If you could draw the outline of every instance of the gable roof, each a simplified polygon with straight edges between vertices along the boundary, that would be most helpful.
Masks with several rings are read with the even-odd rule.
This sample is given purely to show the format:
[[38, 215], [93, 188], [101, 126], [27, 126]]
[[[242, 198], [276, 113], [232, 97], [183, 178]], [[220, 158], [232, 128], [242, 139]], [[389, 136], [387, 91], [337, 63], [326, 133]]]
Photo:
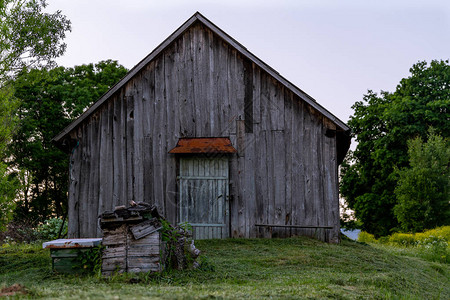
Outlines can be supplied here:
[[192, 25], [198, 21], [200, 22], [238, 51], [242, 55], [250, 60], [277, 80], [308, 104], [328, 118], [338, 127], [343, 131], [349, 131], [350, 129], [347, 125], [318, 103], [310, 96], [283, 77], [276, 71], [250, 52], [242, 45], [214, 24], [198, 12], [197, 12], [182, 25], [171, 35], [158, 46], [146, 57], [134, 67], [115, 85], [74, 121], [53, 138], [53, 141], [59, 142], [88, 117], [93, 113], [109, 98], [120, 89], [143, 68], [156, 57], [175, 40], [179, 37]]

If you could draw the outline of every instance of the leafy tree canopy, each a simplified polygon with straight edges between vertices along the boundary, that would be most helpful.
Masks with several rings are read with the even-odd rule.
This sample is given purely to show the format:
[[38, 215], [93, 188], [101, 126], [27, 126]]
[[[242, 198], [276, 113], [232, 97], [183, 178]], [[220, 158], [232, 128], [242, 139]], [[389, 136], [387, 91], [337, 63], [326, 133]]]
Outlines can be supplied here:
[[349, 207], [355, 211], [355, 216], [363, 223], [362, 229], [378, 236], [387, 235], [399, 225], [393, 211], [397, 201], [394, 191], [398, 181], [398, 175], [396, 170], [409, 166], [407, 140], [418, 137], [426, 140], [429, 126], [435, 128], [437, 134], [447, 138], [450, 133], [450, 66], [448, 61], [432, 61], [429, 65], [425, 62], [419, 62], [410, 69], [411, 75], [407, 78], [402, 79], [393, 93], [381, 92], [379, 95], [369, 90], [362, 101], [358, 101], [352, 107], [355, 112], [348, 123], [358, 144], [356, 150], [349, 153], [341, 170], [341, 194], [346, 200]]
[[66, 212], [68, 172], [68, 156], [52, 144], [51, 139], [83, 112], [90, 105], [126, 74], [126, 69], [115, 61], [108, 60], [97, 63], [68, 68], [60, 67], [49, 70], [45, 69], [37, 69], [25, 70], [20, 73], [14, 83], [15, 96], [21, 100], [17, 113], [20, 125], [14, 134], [12, 142], [8, 148], [8, 154], [11, 158], [10, 165], [17, 169], [28, 170], [23, 183], [24, 188], [17, 203], [16, 218], [26, 218], [41, 221], [55, 214], [62, 217]]
[[7, 79], [16, 74], [24, 67], [33, 67], [53, 65], [53, 59], [63, 54], [66, 48], [66, 44], [61, 41], [65, 38], [65, 32], [71, 29], [69, 20], [59, 11], [52, 14], [43, 12], [47, 5], [45, 0], [1, 0], [0, 5], [0, 85], [1, 87]]
[[10, 141], [11, 137], [17, 126], [18, 119], [15, 112], [21, 101], [15, 97], [11, 81], [23, 67], [51, 66], [54, 64], [53, 59], [63, 54], [67, 46], [62, 42], [66, 31], [70, 30], [70, 22], [58, 11], [52, 14], [43, 12], [46, 6], [45, 0], [0, 0], [0, 7], [0, 229], [3, 229], [10, 219], [14, 206], [14, 199], [20, 187], [20, 178], [26, 173], [22, 170], [12, 172], [5, 162], [9, 158], [5, 150]]
[[431, 130], [427, 141], [425, 143], [418, 137], [408, 142], [408, 154], [410, 167], [399, 170], [399, 180], [395, 192], [398, 202], [394, 209], [395, 214], [403, 231], [407, 231], [418, 232], [444, 225], [450, 225], [450, 157], [450, 139], [445, 139], [437, 135]]

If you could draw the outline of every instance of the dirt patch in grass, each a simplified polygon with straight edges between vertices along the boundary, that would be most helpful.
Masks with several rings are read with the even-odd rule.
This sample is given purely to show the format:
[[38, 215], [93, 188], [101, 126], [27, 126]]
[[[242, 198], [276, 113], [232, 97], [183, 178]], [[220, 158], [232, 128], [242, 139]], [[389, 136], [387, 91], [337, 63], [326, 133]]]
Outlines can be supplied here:
[[7, 287], [2, 288], [0, 291], [0, 297], [13, 296], [20, 294], [23, 295], [27, 295], [28, 293], [27, 289], [23, 286], [19, 284], [14, 284], [14, 285]]

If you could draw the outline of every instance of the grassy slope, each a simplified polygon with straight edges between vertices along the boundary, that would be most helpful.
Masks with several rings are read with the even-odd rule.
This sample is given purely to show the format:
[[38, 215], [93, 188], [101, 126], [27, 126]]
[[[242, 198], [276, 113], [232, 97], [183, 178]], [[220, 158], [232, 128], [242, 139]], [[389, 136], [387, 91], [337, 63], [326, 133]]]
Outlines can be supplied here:
[[216, 270], [177, 272], [151, 277], [141, 276], [142, 282], [137, 284], [130, 284], [128, 278], [117, 276], [108, 280], [91, 277], [59, 276], [51, 273], [49, 253], [36, 247], [22, 247], [20, 252], [10, 248], [0, 249], [0, 287], [17, 283], [25, 285], [33, 297], [78, 299], [83, 298], [97, 299], [106, 298], [126, 299], [157, 298], [171, 299], [178, 298], [188, 299], [195, 298], [338, 298], [383, 298], [450, 299], [450, 265], [425, 261], [418, 258], [402, 255], [397, 252], [345, 240], [341, 245], [330, 245], [306, 238], [293, 238], [291, 239], [221, 240], [199, 241], [195, 244], [202, 250]]

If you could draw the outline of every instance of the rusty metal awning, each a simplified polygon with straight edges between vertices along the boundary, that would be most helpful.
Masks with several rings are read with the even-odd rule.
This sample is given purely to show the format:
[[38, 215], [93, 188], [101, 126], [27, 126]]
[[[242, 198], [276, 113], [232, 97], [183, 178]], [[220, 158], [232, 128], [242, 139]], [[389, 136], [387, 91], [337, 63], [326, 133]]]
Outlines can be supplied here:
[[237, 151], [232, 145], [229, 138], [222, 138], [217, 137], [213, 138], [179, 138], [177, 145], [168, 153], [175, 154], [191, 154], [214, 153], [236, 153]]

